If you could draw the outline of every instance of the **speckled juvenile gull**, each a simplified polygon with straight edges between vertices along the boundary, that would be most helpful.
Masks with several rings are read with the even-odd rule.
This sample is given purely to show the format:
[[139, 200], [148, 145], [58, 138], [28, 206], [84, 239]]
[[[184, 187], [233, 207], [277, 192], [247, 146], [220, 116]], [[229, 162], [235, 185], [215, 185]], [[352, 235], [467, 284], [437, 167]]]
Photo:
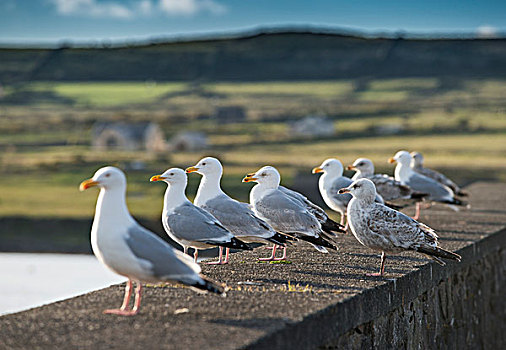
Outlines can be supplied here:
[[[287, 237], [274, 231], [265, 221], [257, 217], [247, 203], [242, 203], [230, 197], [221, 189], [220, 182], [222, 176], [223, 170], [222, 164], [218, 159], [211, 157], [202, 158], [196, 165], [186, 169], [187, 173], [198, 172], [202, 177], [194, 202], [197, 206], [208, 211], [220, 221], [235, 237], [239, 237], [243, 241], [249, 243], [257, 242], [260, 243], [273, 243], [281, 246], [285, 245]], [[224, 264], [228, 263], [229, 248], [226, 248], [225, 260], [222, 260], [222, 247], [220, 247], [220, 254], [218, 264]], [[275, 251], [273, 248], [273, 257], [259, 260], [277, 260], [274, 255]]]
[[280, 175], [278, 171], [272, 166], [265, 166], [252, 175], [250, 174], [243, 179], [243, 182], [257, 182], [250, 192], [250, 203], [253, 207], [256, 215], [268, 222], [276, 231], [307, 241], [320, 251], [327, 252], [324, 247], [336, 249], [327, 233], [322, 230], [321, 225], [315, 216], [307, 209], [305, 205], [294, 199], [279, 189]]
[[[403, 184], [410, 186], [413, 190], [429, 194], [425, 199], [437, 202], [455, 205], [465, 206], [466, 204], [455, 197], [453, 191], [448, 187], [434, 180], [414, 171], [410, 166], [412, 159], [411, 155], [406, 151], [398, 151], [393, 158], [389, 158], [390, 163], [398, 162], [395, 171], [395, 179]], [[417, 210], [414, 219], [418, 219], [420, 211], [420, 206], [417, 202]]]
[[[224, 291], [223, 287], [199, 274], [201, 270], [188, 256], [176, 250], [156, 235], [138, 224], [130, 214], [125, 202], [126, 178], [122, 171], [114, 167], [105, 167], [98, 170], [91, 179], [83, 181], [80, 186], [81, 191], [94, 186], [100, 187], [100, 192], [97, 203], [91, 234], [91, 242], [93, 251], [98, 260], [114, 272], [128, 278], [123, 305], [118, 309], [105, 310], [104, 313], [108, 313], [128, 316], [136, 314], [140, 307], [142, 282], [165, 282], [182, 283], [198, 289], [220, 293]], [[129, 303], [134, 280], [137, 284], [134, 306], [130, 310]]]
[[198, 255], [198, 249], [207, 249], [219, 246], [247, 250], [252, 250], [247, 244], [234, 237], [234, 235], [223, 226], [215, 217], [205, 210], [196, 206], [187, 199], [185, 193], [187, 182], [187, 176], [183, 169], [175, 168], [167, 169], [163, 174], [151, 177], [151, 181], [162, 181], [166, 182], [168, 186], [164, 196], [164, 202], [162, 216], [162, 221], [164, 228], [169, 236], [175, 241], [184, 247], [185, 254], [189, 246], [195, 249], [194, 258], [196, 263]]
[[385, 201], [389, 201], [401, 199], [407, 199], [420, 200], [428, 194], [413, 191], [409, 186], [403, 184], [392, 177], [385, 174], [374, 174], [374, 164], [370, 159], [364, 158], [357, 158], [353, 164], [348, 166], [348, 170], [356, 170], [356, 172], [352, 178], [353, 181], [362, 178], [367, 178], [375, 184], [377, 193], [380, 194]]
[[381, 251], [381, 265], [379, 273], [369, 274], [373, 276], [383, 276], [385, 263], [385, 253], [397, 253], [410, 250], [425, 254], [440, 264], [445, 265], [441, 258], [460, 261], [461, 256], [438, 247], [437, 236], [434, 230], [424, 224], [420, 223], [400, 212], [378, 203], [374, 203], [375, 193], [375, 187], [373, 182], [364, 178], [355, 181], [349, 186], [340, 190], [339, 193], [351, 193], [353, 197], [347, 208], [349, 225], [353, 234], [360, 243], [376, 251]]
[[[341, 214], [341, 220], [340, 224], [343, 225], [345, 221], [347, 206], [352, 197], [350, 194], [338, 194], [339, 189], [346, 187], [353, 182], [350, 178], [343, 176], [343, 165], [338, 159], [330, 158], [322, 162], [322, 163], [319, 167], [315, 167], [312, 171], [313, 174], [319, 173], [323, 173], [319, 180], [319, 190], [326, 204], [333, 210]], [[375, 200], [380, 203], [384, 203], [383, 198], [377, 194]]]
[[426, 176], [435, 180], [440, 183], [449, 187], [456, 195], [463, 196], [468, 196], [467, 192], [463, 191], [457, 184], [443, 174], [432, 169], [427, 168], [423, 166], [424, 158], [422, 154], [418, 152], [411, 152], [412, 160], [410, 164], [411, 168], [418, 173]]

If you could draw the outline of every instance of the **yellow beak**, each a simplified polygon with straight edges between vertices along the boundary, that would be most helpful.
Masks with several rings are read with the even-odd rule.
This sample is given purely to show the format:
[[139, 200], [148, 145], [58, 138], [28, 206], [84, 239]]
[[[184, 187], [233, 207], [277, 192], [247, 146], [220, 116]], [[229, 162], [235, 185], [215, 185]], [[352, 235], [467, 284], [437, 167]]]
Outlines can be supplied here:
[[195, 172], [199, 170], [200, 169], [194, 166], [191, 167], [189, 167], [185, 169], [185, 170], [186, 173], [190, 173]]
[[352, 165], [348, 165], [347, 168], [347, 170], [352, 170], [356, 169], [356, 167]]
[[257, 178], [253, 177], [254, 173], [250, 174], [249, 174], [243, 178], [242, 182], [246, 182], [245, 183], [249, 182], [253, 182], [257, 180]]
[[312, 169], [312, 173], [314, 174], [323, 172], [323, 169], [319, 167], [316, 167]]
[[156, 176], [152, 176], [150, 179], [150, 182], [163, 181], [165, 178], [161, 175], [154, 175]]
[[90, 178], [90, 179], [85, 180], [82, 182], [81, 183], [79, 187], [80, 191], [83, 191], [91, 187], [97, 186], [99, 183]]
[[394, 163], [397, 161], [395, 159], [391, 157], [391, 158], [388, 159], [388, 162], [390, 163]]

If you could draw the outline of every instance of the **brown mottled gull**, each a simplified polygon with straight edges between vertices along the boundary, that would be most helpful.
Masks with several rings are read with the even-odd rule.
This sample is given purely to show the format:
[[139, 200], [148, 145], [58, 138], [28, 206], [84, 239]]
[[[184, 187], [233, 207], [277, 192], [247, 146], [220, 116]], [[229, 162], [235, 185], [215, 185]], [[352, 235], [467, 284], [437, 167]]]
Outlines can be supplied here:
[[446, 263], [440, 258], [460, 261], [461, 256], [438, 247], [437, 236], [434, 230], [424, 224], [419, 222], [400, 212], [378, 203], [374, 202], [376, 192], [374, 183], [368, 179], [358, 179], [349, 186], [340, 190], [339, 193], [350, 193], [353, 197], [349, 204], [347, 209], [349, 224], [353, 234], [361, 244], [377, 251], [381, 251], [381, 265], [379, 273], [369, 274], [373, 276], [383, 276], [385, 264], [385, 253], [399, 253], [403, 251], [415, 251], [426, 255], [442, 265]]

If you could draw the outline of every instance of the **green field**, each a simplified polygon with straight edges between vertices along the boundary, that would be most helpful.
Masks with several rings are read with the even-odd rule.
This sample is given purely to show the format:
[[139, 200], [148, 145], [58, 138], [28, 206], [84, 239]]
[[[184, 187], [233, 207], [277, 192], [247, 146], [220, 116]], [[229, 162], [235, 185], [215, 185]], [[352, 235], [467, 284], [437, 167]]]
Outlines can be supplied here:
[[[428, 165], [442, 170], [463, 184], [480, 179], [506, 181], [506, 80], [463, 80], [450, 89], [437, 78], [425, 79], [405, 79], [373, 80], [358, 88], [357, 82], [351, 80], [329, 81], [247, 83], [204, 83], [199, 85], [182, 83], [58, 83], [46, 82], [4, 87], [0, 103], [0, 174], [0, 216], [61, 217], [87, 217], [92, 215], [96, 193], [92, 190], [79, 194], [78, 184], [101, 166], [111, 164], [126, 168], [133, 161], [142, 160], [146, 167], [142, 170], [128, 171], [129, 187], [128, 203], [135, 216], [157, 218], [160, 214], [164, 185], [149, 183], [150, 176], [172, 166], [187, 167], [206, 155], [218, 156], [224, 161], [226, 174], [224, 180], [225, 189], [241, 200], [247, 200], [250, 185], [239, 182], [243, 175], [269, 163], [281, 169], [284, 184], [291, 184], [297, 174], [309, 174], [312, 168], [328, 157], [337, 157], [346, 165], [358, 157], [369, 157], [375, 162], [379, 171], [392, 173], [393, 168], [385, 161], [399, 149], [423, 151]], [[203, 152], [167, 152], [163, 154], [149, 154], [145, 152], [96, 152], [89, 147], [91, 127], [96, 120], [157, 121], [169, 138], [181, 130], [199, 130], [208, 134], [211, 147]], [[289, 123], [310, 114], [327, 115], [336, 125], [337, 134], [331, 138], [303, 140], [291, 135]], [[240, 123], [219, 124], [211, 118], [215, 107], [238, 104], [247, 110], [247, 120]], [[199, 176], [191, 174], [188, 194], [193, 197]], [[380, 131], [398, 125], [402, 127], [396, 134], [382, 135]]]

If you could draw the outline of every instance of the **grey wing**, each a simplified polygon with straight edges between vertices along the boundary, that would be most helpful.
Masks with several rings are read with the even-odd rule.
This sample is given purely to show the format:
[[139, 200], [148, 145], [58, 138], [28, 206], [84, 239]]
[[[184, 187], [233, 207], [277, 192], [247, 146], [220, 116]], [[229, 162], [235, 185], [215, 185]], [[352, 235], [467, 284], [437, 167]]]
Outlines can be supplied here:
[[279, 186], [278, 189], [288, 196], [306, 206], [307, 209], [314, 215], [315, 215], [320, 222], [328, 220], [328, 216], [322, 208], [313, 203], [306, 197], [300, 193], [287, 188], [283, 186]]
[[289, 233], [300, 233], [311, 236], [317, 237], [321, 231], [321, 227], [316, 217], [309, 212], [306, 207], [299, 202], [288, 197], [282, 191], [276, 190], [271, 193], [266, 195], [255, 203], [255, 210], [277, 231]]
[[460, 190], [459, 186], [443, 174], [434, 170], [427, 168], [422, 168], [418, 171], [422, 174], [428, 177], [433, 179], [438, 182], [449, 187], [452, 191], [457, 192]]
[[429, 199], [438, 201], [451, 200], [453, 197], [453, 192], [447, 187], [441, 184], [434, 180], [423, 175], [417, 173], [413, 173], [406, 183], [409, 186], [414, 190], [425, 193], [427, 193], [430, 195]]
[[382, 236], [390, 242], [393, 246], [408, 249], [412, 249], [420, 245], [435, 245], [437, 241], [437, 236], [434, 231], [427, 226], [418, 222], [406, 215], [398, 211], [392, 209], [380, 204], [375, 204], [373, 208], [369, 211], [369, 215], [367, 219], [367, 224], [370, 230]]
[[266, 238], [272, 237], [276, 232], [265, 222], [254, 215], [248, 204], [239, 202], [225, 195], [222, 195], [206, 202], [207, 203], [201, 207], [208, 211], [214, 216], [235, 236], [256, 236]]
[[387, 201], [406, 197], [410, 195], [412, 191], [408, 186], [404, 185], [397, 181], [392, 177], [388, 176], [384, 174], [377, 174], [367, 177], [375, 184], [377, 192]]
[[348, 193], [343, 194], [339, 194], [338, 191], [342, 188], [348, 187], [353, 181], [350, 179], [346, 177], [338, 177], [340, 178], [336, 178], [332, 184], [330, 191], [326, 194], [333, 200], [337, 203], [341, 204], [342, 206], [347, 207], [348, 203], [352, 199], [352, 195]]
[[175, 211], [166, 217], [166, 223], [170, 230], [175, 236], [188, 241], [192, 241], [208, 243], [213, 243], [228, 242], [234, 237], [216, 218], [206, 211], [191, 204], [185, 204], [173, 210]]
[[179, 280], [196, 275], [200, 272], [200, 267], [196, 264], [188, 257], [173, 248], [167, 243], [153, 233], [139, 225], [129, 227], [128, 234], [124, 239], [129, 248], [136, 257], [141, 260], [147, 261], [151, 266], [150, 270], [154, 277], [161, 279], [172, 280]]

